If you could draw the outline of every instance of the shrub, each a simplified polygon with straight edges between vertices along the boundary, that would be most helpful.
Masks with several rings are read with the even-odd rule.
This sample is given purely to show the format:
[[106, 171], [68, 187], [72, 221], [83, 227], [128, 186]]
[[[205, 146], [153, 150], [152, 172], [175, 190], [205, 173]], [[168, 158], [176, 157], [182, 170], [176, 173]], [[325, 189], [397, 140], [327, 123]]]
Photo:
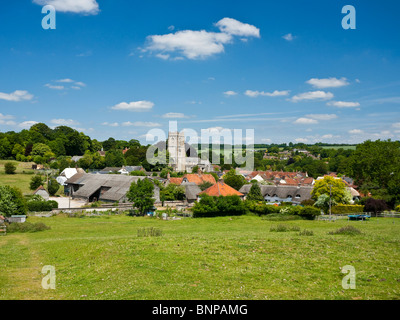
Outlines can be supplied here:
[[48, 191], [51, 196], [54, 196], [56, 194], [60, 187], [59, 183], [54, 179], [50, 179], [49, 182], [48, 187]]
[[156, 237], [161, 236], [163, 235], [162, 230], [157, 228], [151, 227], [149, 228], [142, 228], [137, 230], [138, 237]]
[[383, 200], [376, 199], [372, 198], [368, 198], [365, 203], [364, 210], [364, 212], [372, 212], [376, 214], [384, 211], [389, 209], [389, 208], [386, 202]]
[[11, 187], [6, 185], [7, 186], [0, 186], [0, 207], [2, 214], [6, 216], [17, 215], [25, 215], [27, 210], [27, 206], [26, 201], [23, 196], [21, 191], [15, 187]]
[[32, 201], [28, 201], [28, 210], [32, 212], [46, 212], [51, 211], [56, 208], [58, 208], [58, 203], [55, 201], [49, 200], [51, 201], [38, 201], [34, 200]]
[[40, 222], [36, 223], [32, 223], [26, 222], [24, 223], [12, 223], [7, 226], [7, 232], [11, 233], [18, 232], [24, 233], [27, 232], [37, 232], [51, 229], [51, 228], [43, 223]]
[[300, 228], [297, 226], [293, 226], [291, 227], [283, 225], [278, 225], [278, 226], [270, 228], [270, 232], [285, 232], [296, 231], [300, 231]]
[[302, 220], [303, 218], [297, 215], [290, 215], [274, 214], [270, 214], [262, 217], [262, 220], [275, 221], [285, 221], [298, 220]]
[[230, 196], [222, 197], [224, 196], [216, 197], [212, 197], [207, 195], [203, 195], [198, 203], [197, 201], [193, 208], [193, 218], [202, 217], [230, 216], [236, 216], [243, 215], [247, 213], [247, 209], [245, 205], [241, 199], [237, 196]]
[[299, 232], [299, 235], [302, 236], [312, 236], [314, 235], [313, 231], [305, 229], [303, 231]]
[[344, 235], [358, 235], [363, 233], [358, 229], [352, 226], [346, 226], [344, 227], [343, 227], [334, 231], [329, 232], [328, 234], [331, 235], [335, 235], [339, 234]]
[[398, 212], [400, 212], [400, 205], [399, 205], [394, 209]]
[[305, 206], [307, 207], [302, 208], [298, 214], [299, 215], [304, 218], [310, 220], [314, 220], [317, 216], [321, 215], [321, 213], [320, 209], [313, 207], [309, 206]]
[[43, 183], [42, 177], [40, 175], [36, 175], [31, 178], [30, 187], [31, 190], [35, 190], [40, 187]]
[[315, 201], [311, 199], [307, 199], [309, 200], [303, 200], [300, 204], [300, 205], [305, 206], [313, 206], [315, 203]]
[[16, 170], [16, 167], [14, 163], [12, 162], [7, 162], [6, 164], [5, 162], [4, 169], [6, 174], [14, 174]]
[[364, 206], [362, 205], [346, 205], [340, 204], [336, 206], [333, 206], [331, 210], [332, 212], [332, 214], [339, 214], [356, 213], [360, 213], [364, 212]]

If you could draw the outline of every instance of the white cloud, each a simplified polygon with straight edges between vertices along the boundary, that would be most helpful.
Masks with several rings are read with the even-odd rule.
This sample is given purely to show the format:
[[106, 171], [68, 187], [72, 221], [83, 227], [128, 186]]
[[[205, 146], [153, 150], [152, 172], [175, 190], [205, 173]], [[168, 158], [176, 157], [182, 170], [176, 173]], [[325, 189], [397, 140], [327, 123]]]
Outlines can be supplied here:
[[245, 96], [246, 95], [253, 98], [260, 96], [265, 96], [274, 97], [281, 96], [285, 96], [289, 95], [290, 91], [289, 90], [281, 91], [275, 90], [275, 91], [271, 93], [262, 91], [256, 91], [248, 90], [245, 92]]
[[303, 118], [299, 118], [295, 121], [293, 122], [296, 124], [318, 124], [318, 121], [314, 119], [307, 118], [301, 117]]
[[10, 119], [14, 119], [14, 116], [10, 115], [4, 115], [0, 113], [0, 124], [4, 125], [8, 125], [12, 126], [16, 125], [16, 122]]
[[268, 138], [264, 138], [260, 140], [262, 141], [260, 142], [271, 143], [272, 141], [272, 140]]
[[174, 119], [181, 118], [189, 118], [189, 117], [182, 113], [174, 113], [170, 112], [172, 113], [167, 113], [162, 116], [164, 118], [169, 118], [167, 119], [176, 118]]
[[0, 114], [0, 120], [5, 120], [14, 119], [14, 116], [10, 115], [3, 115], [1, 112]]
[[153, 108], [154, 104], [153, 102], [147, 101], [138, 101], [134, 102], [129, 102], [131, 103], [122, 102], [112, 107], [111, 108], [111, 109], [116, 110], [123, 110], [135, 112], [140, 112], [149, 111]]
[[331, 134], [328, 134], [324, 135], [320, 138], [323, 139], [332, 139], [333, 137], [333, 135]]
[[70, 83], [74, 82], [74, 80], [67, 78], [65, 79], [60, 79], [55, 81], [57, 82], [66, 83]]
[[395, 122], [392, 126], [395, 128], [400, 128], [400, 122], [396, 123]]
[[290, 33], [285, 35], [282, 37], [282, 38], [288, 41], [290, 41], [294, 40], [295, 37]]
[[75, 82], [75, 86], [76, 85], [84, 87], [86, 86], [86, 84], [82, 82]]
[[354, 129], [347, 131], [351, 134], [363, 134], [364, 132], [363, 130], [357, 129]]
[[332, 101], [327, 103], [328, 106], [332, 106], [340, 108], [344, 108], [359, 107], [360, 105], [360, 103], [356, 102], [337, 101], [336, 101]]
[[238, 94], [237, 92], [233, 91], [228, 91], [224, 92], [224, 95], [229, 96], [234, 96]]
[[142, 121], [132, 122], [129, 121], [122, 123], [122, 126], [128, 126], [145, 127], [158, 127], [162, 126], [161, 124], [153, 122], [140, 122]]
[[38, 123], [37, 121], [25, 121], [23, 122], [18, 124], [18, 126], [25, 129], [29, 129], [32, 126]]
[[79, 122], [76, 121], [71, 119], [52, 119], [50, 122], [55, 125], [62, 126], [70, 126], [79, 125]]
[[240, 22], [240, 21], [230, 18], [223, 18], [215, 24], [221, 31], [221, 32], [236, 36], [253, 37], [260, 38], [260, 30], [256, 27], [252, 25]]
[[299, 138], [295, 139], [296, 142], [301, 143], [307, 143], [308, 141], [308, 139], [304, 138]]
[[175, 28], [176, 27], [172, 25], [168, 27], [168, 30], [173, 31]]
[[[213, 55], [224, 52], [225, 45], [232, 42], [234, 36], [260, 37], [259, 33], [259, 29], [251, 25], [242, 23], [234, 19], [228, 18], [224, 18], [215, 24], [223, 32], [209, 32], [205, 30], [196, 31], [192, 30], [184, 30], [173, 33], [162, 35], [151, 35], [146, 38], [148, 43], [144, 49], [141, 49], [142, 52], [153, 51], [157, 51], [156, 57], [166, 60], [180, 60], [184, 57], [191, 59], [204, 59]], [[176, 53], [178, 57], [171, 57], [170, 53]]]
[[71, 86], [71, 89], [77, 90], [81, 90], [81, 87], [75, 86]]
[[0, 100], [12, 101], [17, 102], [27, 100], [32, 100], [34, 96], [27, 91], [23, 90], [17, 90], [9, 94], [0, 92]]
[[56, 90], [61, 90], [65, 89], [65, 87], [61, 85], [57, 85], [45, 84], [45, 86], [51, 89]]
[[310, 114], [305, 116], [308, 118], [310, 118], [316, 120], [329, 120], [336, 119], [339, 117], [335, 114]]
[[344, 86], [349, 85], [349, 83], [346, 78], [336, 79], [338, 78], [330, 77], [332, 78], [327, 78], [323, 79], [313, 78], [305, 82], [319, 89], [328, 88], [335, 88]]
[[310, 91], [312, 92], [307, 92], [299, 94], [294, 96], [290, 99], [292, 102], [296, 102], [304, 100], [328, 100], [333, 98], [334, 96], [333, 94], [329, 92], [319, 91]]
[[105, 126], [117, 127], [120, 125], [116, 122], [112, 123], [105, 122], [101, 124]]
[[57, 12], [63, 12], [80, 13], [90, 15], [96, 15], [99, 11], [99, 6], [96, 0], [33, 0], [33, 2], [37, 4], [42, 6], [46, 5], [50, 5], [54, 6]]

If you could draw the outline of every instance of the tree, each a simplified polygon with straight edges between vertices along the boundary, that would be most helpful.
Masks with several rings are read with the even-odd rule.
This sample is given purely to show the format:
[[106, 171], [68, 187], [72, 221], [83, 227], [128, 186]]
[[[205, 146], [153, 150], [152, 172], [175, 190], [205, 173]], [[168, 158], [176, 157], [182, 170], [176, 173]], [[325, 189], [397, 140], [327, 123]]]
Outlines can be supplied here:
[[31, 155], [34, 156], [39, 156], [43, 157], [47, 152], [51, 152], [51, 151], [50, 147], [45, 144], [41, 143], [38, 143], [33, 145]]
[[6, 175], [7, 174], [14, 174], [16, 170], [16, 165], [12, 162], [7, 162], [8, 163], [5, 163], [4, 167]]
[[185, 198], [185, 191], [184, 187], [176, 185], [171, 183], [159, 193], [162, 195], [164, 200], [167, 201], [184, 200]]
[[59, 183], [54, 179], [50, 179], [48, 185], [48, 191], [51, 196], [54, 196], [56, 194], [60, 187]]
[[258, 184], [259, 183], [253, 183], [247, 196], [246, 199], [250, 201], [263, 201], [265, 200], [263, 196], [262, 195], [260, 187]]
[[212, 186], [213, 186], [213, 183], [209, 182], [210, 181], [207, 181], [203, 182], [203, 183], [199, 185], [199, 188], [203, 191], [207, 189]]
[[7, 186], [0, 186], [0, 214], [5, 216], [18, 215], [25, 215], [27, 211], [27, 205], [21, 191], [15, 187], [11, 187], [6, 185]]
[[330, 176], [325, 176], [324, 179], [318, 180], [315, 184], [312, 193], [312, 198], [317, 201], [321, 195], [325, 195], [329, 196], [332, 195], [332, 199], [335, 203], [339, 203], [348, 204], [348, 197], [345, 184], [341, 179], [336, 179]]
[[321, 194], [318, 198], [316, 202], [315, 201], [314, 206], [323, 210], [325, 214], [328, 214], [329, 212], [329, 207], [337, 204], [335, 200], [330, 198], [329, 195], [325, 194]]
[[153, 197], [154, 193], [154, 186], [152, 182], [148, 179], [142, 179], [144, 180], [139, 179], [138, 181], [131, 184], [129, 192], [127, 193], [127, 197], [129, 201], [133, 202], [133, 207], [136, 207], [140, 215], [144, 215], [154, 204], [155, 200]]
[[231, 169], [224, 177], [224, 182], [236, 190], [239, 190], [246, 182], [245, 178], [241, 175], [237, 175], [234, 169]]
[[30, 190], [35, 190], [40, 187], [43, 183], [43, 180], [41, 176], [39, 175], [34, 175], [31, 179], [30, 186]]
[[368, 198], [366, 201], [364, 208], [364, 212], [374, 212], [376, 216], [376, 214], [384, 211], [389, 209], [389, 208], [386, 202], [383, 200], [371, 198]]
[[119, 150], [111, 150], [107, 152], [105, 158], [105, 163], [107, 167], [121, 167], [125, 165], [125, 159], [122, 152]]

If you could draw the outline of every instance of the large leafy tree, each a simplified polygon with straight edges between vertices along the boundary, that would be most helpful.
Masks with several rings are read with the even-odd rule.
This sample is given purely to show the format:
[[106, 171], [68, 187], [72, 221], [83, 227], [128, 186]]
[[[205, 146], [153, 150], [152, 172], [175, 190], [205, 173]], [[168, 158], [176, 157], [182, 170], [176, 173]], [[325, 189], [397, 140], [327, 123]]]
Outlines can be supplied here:
[[13, 187], [7, 186], [0, 186], [0, 214], [7, 216], [16, 215], [25, 215], [27, 211], [27, 205], [22, 193], [19, 189]]
[[127, 197], [129, 201], [133, 202], [133, 206], [138, 210], [139, 214], [143, 215], [154, 205], [155, 199], [153, 198], [154, 192], [154, 186], [152, 182], [148, 179], [142, 179], [144, 180], [139, 179], [138, 181], [131, 184], [129, 192], [127, 193]]
[[335, 178], [330, 176], [326, 176], [322, 179], [317, 181], [314, 186], [312, 193], [312, 198], [317, 201], [321, 195], [325, 195], [329, 196], [332, 195], [332, 200], [336, 203], [348, 203], [349, 199], [348, 194], [345, 183], [340, 179]]
[[246, 199], [250, 201], [263, 201], [265, 200], [263, 196], [262, 195], [260, 187], [258, 184], [259, 183], [253, 183], [247, 196]]
[[246, 182], [245, 178], [241, 175], [237, 175], [234, 169], [231, 169], [223, 178], [225, 183], [237, 190], [239, 190]]

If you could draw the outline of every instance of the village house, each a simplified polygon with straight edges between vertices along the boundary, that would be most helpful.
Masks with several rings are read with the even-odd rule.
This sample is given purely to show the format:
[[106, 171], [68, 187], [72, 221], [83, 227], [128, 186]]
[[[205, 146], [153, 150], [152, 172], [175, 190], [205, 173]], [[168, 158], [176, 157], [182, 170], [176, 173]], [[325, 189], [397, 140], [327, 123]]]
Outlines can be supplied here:
[[[72, 197], [73, 198], [82, 199], [88, 202], [102, 201], [107, 202], [129, 202], [126, 196], [132, 183], [142, 179], [149, 179], [143, 176], [134, 177], [136, 176], [116, 175], [101, 175], [95, 174], [77, 173], [65, 182]], [[160, 200], [160, 190], [158, 186], [154, 184], [154, 198], [158, 203]]]
[[[312, 186], [295, 186], [273, 185], [260, 185], [261, 193], [266, 201], [269, 202], [274, 203], [291, 202], [295, 204], [300, 204], [302, 201], [311, 199]], [[253, 184], [245, 184], [239, 191], [245, 195], [248, 194]]]
[[33, 193], [33, 195], [37, 195], [41, 196], [44, 200], [48, 201], [49, 199], [49, 194], [46, 189], [42, 186], [38, 187]]
[[216, 180], [212, 174], [203, 174], [199, 173], [197, 174], [191, 173], [193, 174], [185, 174], [183, 177], [177, 178], [170, 177], [169, 173], [168, 175], [166, 185], [171, 184], [181, 185], [183, 183], [194, 183], [199, 186], [206, 182], [208, 182], [212, 184], [216, 184]]
[[205, 194], [211, 196], [215, 197], [224, 196], [231, 196], [236, 195], [243, 199], [244, 195], [244, 194], [236, 190], [225, 183], [221, 181], [218, 181], [217, 183], [205, 190], [198, 194], [198, 198]]

